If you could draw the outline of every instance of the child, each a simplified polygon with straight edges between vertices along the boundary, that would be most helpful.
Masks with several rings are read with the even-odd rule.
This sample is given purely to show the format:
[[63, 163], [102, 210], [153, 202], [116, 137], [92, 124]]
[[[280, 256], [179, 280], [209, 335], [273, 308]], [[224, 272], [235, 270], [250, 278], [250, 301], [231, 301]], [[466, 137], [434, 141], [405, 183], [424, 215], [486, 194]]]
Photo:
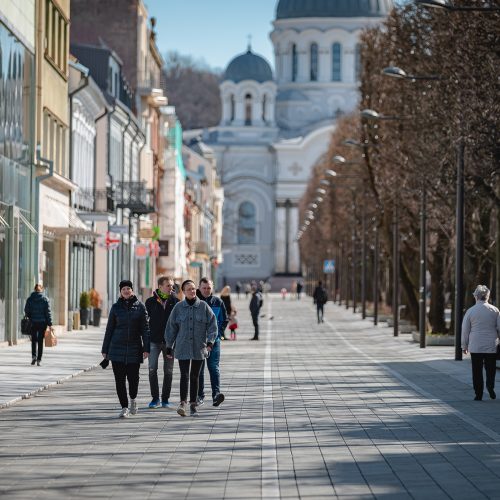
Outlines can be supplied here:
[[230, 315], [230, 318], [228, 326], [230, 331], [230, 339], [232, 340], [236, 340], [236, 331], [238, 327], [238, 322], [236, 314], [237, 312], [235, 308], [232, 308]]

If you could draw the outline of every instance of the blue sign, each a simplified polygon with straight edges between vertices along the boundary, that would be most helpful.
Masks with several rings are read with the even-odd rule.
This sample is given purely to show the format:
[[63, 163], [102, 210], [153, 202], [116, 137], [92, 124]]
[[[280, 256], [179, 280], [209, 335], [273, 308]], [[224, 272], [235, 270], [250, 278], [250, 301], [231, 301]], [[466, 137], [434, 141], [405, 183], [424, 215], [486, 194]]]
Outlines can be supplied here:
[[335, 272], [335, 260], [325, 260], [324, 262], [323, 269], [323, 273], [327, 274], [331, 274]]

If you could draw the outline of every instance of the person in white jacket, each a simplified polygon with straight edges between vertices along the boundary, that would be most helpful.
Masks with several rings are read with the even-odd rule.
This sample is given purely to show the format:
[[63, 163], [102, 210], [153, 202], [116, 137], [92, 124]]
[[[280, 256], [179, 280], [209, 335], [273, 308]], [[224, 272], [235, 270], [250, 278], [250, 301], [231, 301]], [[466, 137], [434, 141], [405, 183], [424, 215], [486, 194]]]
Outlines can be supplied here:
[[485, 285], [478, 285], [473, 294], [477, 303], [466, 311], [462, 324], [461, 346], [464, 353], [471, 353], [473, 387], [475, 392], [475, 401], [482, 401], [484, 387], [483, 374], [483, 365], [486, 372], [486, 387], [491, 399], [495, 399], [496, 395], [494, 390], [496, 369], [496, 359], [497, 341], [500, 337], [500, 314], [499, 309], [488, 303], [490, 291]]

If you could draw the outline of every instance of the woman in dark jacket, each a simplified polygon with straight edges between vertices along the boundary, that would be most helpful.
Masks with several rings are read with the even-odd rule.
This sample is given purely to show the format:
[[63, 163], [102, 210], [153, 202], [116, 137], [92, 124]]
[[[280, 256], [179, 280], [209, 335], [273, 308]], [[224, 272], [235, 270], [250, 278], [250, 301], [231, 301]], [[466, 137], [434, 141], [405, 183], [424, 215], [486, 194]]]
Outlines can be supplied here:
[[[230, 297], [231, 292], [231, 288], [227, 285], [222, 289], [220, 293], [220, 297], [222, 301], [224, 304], [226, 311], [228, 319], [230, 315], [232, 310], [231, 295]], [[222, 340], [226, 340], [225, 333], [225, 328], [224, 326], [224, 331], [220, 332], [221, 341]]]
[[[136, 398], [138, 392], [140, 364], [148, 357], [150, 349], [150, 336], [147, 312], [145, 307], [133, 293], [132, 281], [124, 280], [120, 284], [120, 297], [110, 310], [102, 350], [103, 357], [111, 361], [114, 373], [117, 393], [122, 409], [120, 417], [125, 418], [132, 414], [136, 414], [138, 410]], [[129, 411], [126, 384], [126, 379], [128, 380], [131, 405]]]
[[[32, 293], [26, 302], [24, 310], [26, 316], [30, 319], [31, 323], [32, 360], [30, 365], [36, 365], [40, 366], [43, 352], [45, 330], [52, 325], [52, 319], [49, 301], [47, 297], [42, 294], [43, 288], [42, 284], [36, 284]], [[37, 344], [38, 346], [38, 357], [37, 354]]]

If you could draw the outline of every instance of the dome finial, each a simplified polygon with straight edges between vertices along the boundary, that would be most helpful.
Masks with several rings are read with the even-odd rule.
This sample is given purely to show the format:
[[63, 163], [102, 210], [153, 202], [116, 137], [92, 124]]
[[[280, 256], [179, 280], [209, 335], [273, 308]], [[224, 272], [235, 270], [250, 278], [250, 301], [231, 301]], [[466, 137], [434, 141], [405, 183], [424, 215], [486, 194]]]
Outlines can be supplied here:
[[250, 34], [247, 36], [248, 40], [247, 51], [248, 53], [252, 52], [251, 48], [253, 47], [251, 47], [252, 35]]

